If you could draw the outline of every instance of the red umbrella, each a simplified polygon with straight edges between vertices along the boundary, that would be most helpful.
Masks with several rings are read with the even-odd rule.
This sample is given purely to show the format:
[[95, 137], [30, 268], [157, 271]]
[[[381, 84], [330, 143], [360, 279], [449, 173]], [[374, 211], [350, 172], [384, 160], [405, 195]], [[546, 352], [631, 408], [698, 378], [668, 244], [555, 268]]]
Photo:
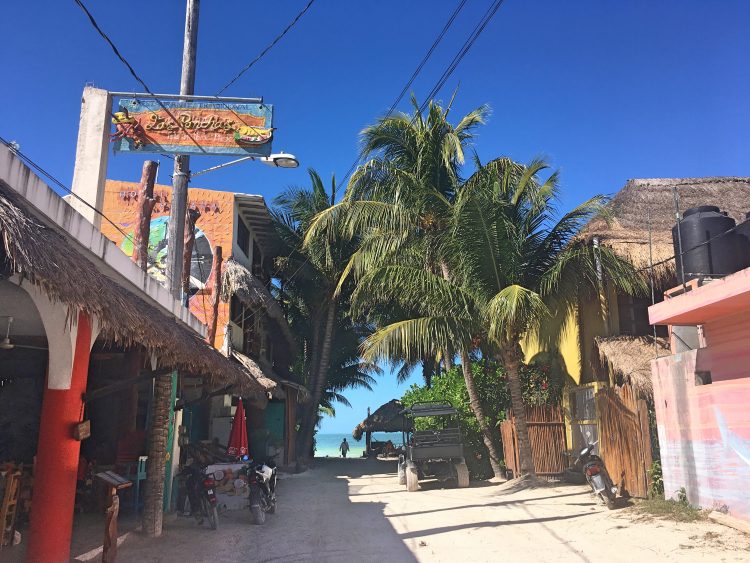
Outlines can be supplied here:
[[228, 444], [227, 455], [237, 457], [241, 457], [248, 454], [248, 442], [246, 421], [242, 399], [240, 398], [238, 402], [235, 415], [233, 421]]

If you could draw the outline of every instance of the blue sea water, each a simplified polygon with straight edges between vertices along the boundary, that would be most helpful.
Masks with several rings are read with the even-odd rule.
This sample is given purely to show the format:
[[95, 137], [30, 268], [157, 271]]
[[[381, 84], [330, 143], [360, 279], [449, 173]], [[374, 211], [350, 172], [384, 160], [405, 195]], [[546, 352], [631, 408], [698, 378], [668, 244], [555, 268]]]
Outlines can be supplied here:
[[[365, 441], [364, 437], [359, 441], [354, 440], [350, 434], [340, 434], [334, 433], [322, 434], [318, 433], [315, 437], [316, 443], [315, 456], [320, 457], [336, 457], [340, 456], [339, 446], [345, 437], [351, 446], [347, 457], [360, 457], [365, 449]], [[400, 432], [396, 433], [390, 433], [374, 432], [372, 438], [373, 441], [384, 441], [391, 440], [394, 446], [398, 447], [402, 442], [402, 435]]]

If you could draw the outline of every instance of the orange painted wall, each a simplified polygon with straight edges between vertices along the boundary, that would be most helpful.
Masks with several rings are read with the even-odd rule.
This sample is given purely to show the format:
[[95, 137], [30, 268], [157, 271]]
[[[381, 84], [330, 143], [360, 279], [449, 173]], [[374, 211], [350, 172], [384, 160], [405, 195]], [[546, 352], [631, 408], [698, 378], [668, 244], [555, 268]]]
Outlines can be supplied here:
[[[188, 205], [197, 207], [201, 214], [195, 226], [203, 232], [210, 246], [212, 255], [216, 246], [222, 246], [223, 257], [226, 261], [232, 251], [232, 242], [235, 234], [234, 201], [234, 193], [196, 188], [190, 188], [188, 192]], [[108, 180], [106, 183], [103, 207], [103, 213], [127, 235], [133, 236], [139, 207], [139, 188], [138, 183]], [[199, 290], [190, 300], [190, 310], [200, 320], [205, 323], [211, 306], [213, 288], [211, 281], [214, 275], [209, 266], [203, 271], [209, 281], [204, 289]], [[152, 225], [155, 219], [168, 217], [172, 199], [170, 186], [156, 184], [154, 192], [157, 202], [152, 215]], [[108, 221], [102, 220], [102, 230], [104, 235], [124, 250], [128, 255], [132, 255], [131, 242], [125, 240], [125, 235], [119, 231]], [[213, 346], [219, 348], [223, 345], [226, 328], [229, 318], [229, 305], [220, 301], [216, 338]]]

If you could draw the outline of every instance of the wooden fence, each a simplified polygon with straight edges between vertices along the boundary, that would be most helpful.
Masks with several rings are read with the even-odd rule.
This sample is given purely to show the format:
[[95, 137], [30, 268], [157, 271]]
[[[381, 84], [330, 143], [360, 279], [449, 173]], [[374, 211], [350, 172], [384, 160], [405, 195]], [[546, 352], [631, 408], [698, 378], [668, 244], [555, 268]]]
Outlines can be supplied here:
[[[526, 418], [534, 465], [537, 475], [544, 477], [552, 477], [561, 475], [569, 464], [564, 454], [566, 450], [566, 438], [565, 425], [562, 408], [558, 406], [537, 406], [535, 407], [526, 407]], [[500, 430], [506, 466], [513, 476], [518, 476], [520, 472], [520, 465], [518, 451], [518, 443], [514, 417], [512, 411], [508, 411], [508, 419], [500, 423]]]
[[638, 397], [631, 385], [621, 387], [600, 389], [596, 395], [596, 404], [599, 421], [599, 444], [602, 458], [614, 483], [619, 487], [621, 492], [627, 491], [631, 496], [642, 497], [648, 496], [649, 483], [648, 470], [652, 465], [651, 446], [648, 417], [648, 408], [646, 402]]

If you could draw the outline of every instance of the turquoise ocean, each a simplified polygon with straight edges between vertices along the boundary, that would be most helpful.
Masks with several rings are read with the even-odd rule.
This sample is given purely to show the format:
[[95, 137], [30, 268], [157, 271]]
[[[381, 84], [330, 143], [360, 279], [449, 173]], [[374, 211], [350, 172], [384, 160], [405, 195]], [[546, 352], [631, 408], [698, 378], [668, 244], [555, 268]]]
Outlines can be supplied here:
[[[339, 446], [345, 437], [351, 446], [347, 457], [360, 457], [365, 449], [365, 441], [364, 437], [359, 441], [354, 440], [351, 434], [344, 434], [330, 433], [322, 434], [318, 433], [315, 437], [316, 443], [315, 456], [320, 457], [336, 457], [340, 456]], [[387, 433], [375, 432], [372, 437], [373, 441], [384, 441], [391, 440], [394, 446], [398, 447], [402, 442], [402, 435], [400, 432], [396, 433]]]

